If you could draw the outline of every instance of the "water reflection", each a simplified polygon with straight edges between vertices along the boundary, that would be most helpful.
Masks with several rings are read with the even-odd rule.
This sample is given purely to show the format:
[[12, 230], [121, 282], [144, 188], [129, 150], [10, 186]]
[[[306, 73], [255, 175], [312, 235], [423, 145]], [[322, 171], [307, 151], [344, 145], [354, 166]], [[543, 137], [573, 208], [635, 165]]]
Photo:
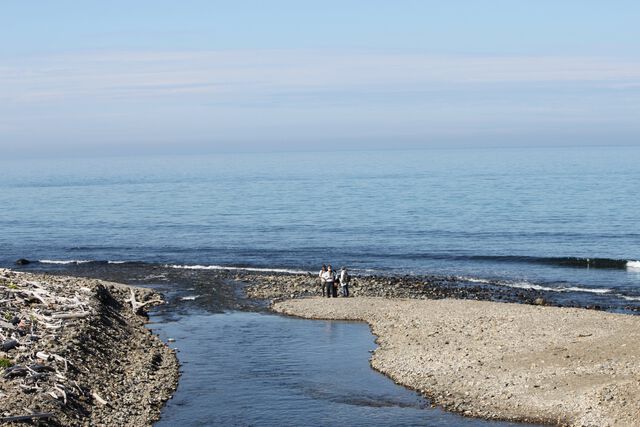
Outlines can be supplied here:
[[177, 393], [164, 409], [162, 419], [156, 426], [262, 425], [285, 426], [366, 425], [423, 426], [480, 426], [509, 424], [470, 419], [430, 408], [427, 401], [417, 394], [400, 386], [370, 368], [368, 360], [375, 344], [367, 325], [362, 323], [302, 320], [273, 315], [243, 312], [232, 312], [223, 314], [194, 314], [182, 316], [178, 322], [155, 314], [151, 328], [164, 339], [174, 338], [184, 370]]

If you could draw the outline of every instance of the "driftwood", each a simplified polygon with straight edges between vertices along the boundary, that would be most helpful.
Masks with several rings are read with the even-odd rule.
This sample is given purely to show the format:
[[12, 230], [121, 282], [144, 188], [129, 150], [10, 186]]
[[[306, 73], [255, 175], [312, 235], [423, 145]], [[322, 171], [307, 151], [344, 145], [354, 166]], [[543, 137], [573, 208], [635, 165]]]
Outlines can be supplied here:
[[33, 419], [48, 419], [54, 417], [54, 413], [36, 413], [32, 414], [17, 416], [12, 416], [4, 417], [0, 418], [0, 423], [18, 422], [25, 421], [29, 421]]
[[[87, 281], [87, 285], [79, 288], [69, 285], [68, 280], [51, 278], [44, 282], [28, 280], [32, 275], [21, 275], [0, 268], [0, 354], [8, 353], [3, 359], [3, 365], [12, 365], [4, 369], [0, 367], [0, 401], [12, 404], [10, 396], [18, 394], [31, 394], [23, 402], [16, 403], [14, 410], [0, 411], [0, 427], [6, 423], [51, 424], [61, 415], [65, 421], [68, 415], [76, 410], [74, 405], [112, 406], [119, 402], [117, 397], [99, 395], [91, 390], [98, 384], [86, 386], [75, 381], [77, 372], [69, 370], [75, 367], [78, 371], [89, 373], [91, 366], [83, 365], [82, 360], [72, 359], [78, 355], [60, 344], [79, 331], [83, 332], [87, 328], [86, 322], [95, 317], [100, 303], [95, 299], [98, 295], [95, 288], [101, 286]], [[144, 308], [163, 301], [153, 294], [130, 290], [129, 296], [124, 288], [125, 305], [131, 307], [135, 313], [140, 313]], [[42, 401], [50, 402], [55, 410], [41, 407], [35, 405]], [[69, 404], [71, 408], [61, 409]]]
[[49, 304], [48, 303], [44, 298], [41, 293], [42, 292], [38, 292], [31, 290], [30, 290], [23, 288], [17, 288], [15, 289], [7, 288], [6, 291], [16, 294], [19, 294], [20, 296], [25, 295], [29, 296], [36, 299], [41, 303], [45, 305]]
[[64, 390], [64, 386], [59, 384], [55, 384], [54, 387], [54, 389], [60, 393], [62, 398], [63, 398], [63, 402], [66, 406], [67, 400], [67, 395], [65, 391]]
[[74, 319], [83, 318], [87, 317], [91, 315], [91, 312], [76, 312], [78, 313], [73, 313], [53, 314], [52, 317], [54, 319], [58, 319], [62, 320], [69, 319]]
[[65, 363], [64, 364], [64, 368], [66, 372], [67, 371], [69, 362], [68, 362], [66, 358], [63, 357], [56, 354], [49, 354], [42, 352], [36, 352], [36, 357], [42, 360], [48, 361], [50, 360], [54, 360]]
[[130, 297], [129, 301], [131, 304], [133, 311], [137, 314], [139, 314], [143, 307], [144, 307], [149, 304], [153, 304], [156, 303], [160, 304], [164, 302], [163, 300], [159, 299], [147, 300], [149, 301], [143, 302], [138, 302], [136, 299], [134, 290], [131, 287], [130, 292]]
[[102, 398], [95, 392], [94, 393], [93, 391], [92, 396], [99, 404], [104, 405], [108, 405], [108, 402]]
[[32, 311], [31, 315], [33, 318], [39, 322], [39, 324], [47, 329], [58, 329], [62, 327], [62, 323], [63, 322], [59, 321], [54, 324], [55, 323], [48, 323], [54, 320], [50, 318], [40, 314], [33, 312]]
[[14, 330], [15, 328], [15, 326], [13, 324], [6, 322], [2, 320], [0, 320], [0, 327], [5, 328], [3, 329]]
[[[50, 351], [41, 351], [47, 348], [53, 349], [57, 347], [48, 345], [64, 336], [62, 329], [95, 315], [93, 292], [88, 286], [81, 289], [72, 289], [63, 281], [52, 280], [50, 284], [25, 279], [19, 275], [0, 269], [0, 306], [2, 310], [0, 322], [0, 353], [9, 352], [8, 362], [15, 365], [0, 370], [0, 380], [3, 384], [0, 400], [9, 400], [9, 396], [18, 393], [36, 393], [41, 397], [34, 397], [31, 402], [54, 399], [58, 401], [56, 407], [67, 405], [78, 396], [86, 395], [84, 391], [71, 377], [68, 370], [72, 363], [65, 358]], [[27, 406], [22, 410], [0, 413], [0, 425], [7, 423], [48, 424], [52, 422], [46, 419], [57, 417], [53, 414], [42, 410], [31, 413]]]

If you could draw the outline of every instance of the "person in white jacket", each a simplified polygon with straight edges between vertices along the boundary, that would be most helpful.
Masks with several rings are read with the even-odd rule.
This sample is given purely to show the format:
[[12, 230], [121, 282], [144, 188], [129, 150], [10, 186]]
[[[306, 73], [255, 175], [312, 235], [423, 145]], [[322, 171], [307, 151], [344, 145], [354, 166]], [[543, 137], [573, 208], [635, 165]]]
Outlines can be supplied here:
[[349, 295], [349, 288], [350, 276], [347, 271], [346, 267], [343, 266], [340, 271], [339, 280], [341, 287], [341, 293], [342, 297], [348, 297]]
[[331, 265], [327, 265], [327, 270], [322, 275], [326, 288], [326, 297], [329, 298], [337, 296], [334, 292], [335, 273], [334, 272]]
[[322, 291], [322, 295], [324, 298], [325, 294], [325, 281], [323, 276], [327, 269], [326, 265], [323, 264], [320, 271], [318, 276], [320, 280], [320, 283]]

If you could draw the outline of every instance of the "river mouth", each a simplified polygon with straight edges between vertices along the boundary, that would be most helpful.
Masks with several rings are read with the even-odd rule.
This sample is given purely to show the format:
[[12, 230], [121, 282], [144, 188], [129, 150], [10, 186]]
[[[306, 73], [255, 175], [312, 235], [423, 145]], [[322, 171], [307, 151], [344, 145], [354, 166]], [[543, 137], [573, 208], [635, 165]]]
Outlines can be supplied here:
[[183, 369], [177, 391], [165, 407], [157, 427], [174, 426], [237, 425], [241, 426], [264, 425], [274, 426], [331, 425], [369, 426], [374, 425], [416, 426], [498, 426], [521, 425], [466, 418], [430, 406], [428, 401], [417, 393], [395, 384], [389, 379], [370, 368], [369, 358], [376, 345], [367, 325], [359, 322], [305, 320], [266, 313], [233, 311], [222, 313], [211, 313], [198, 310], [188, 310], [176, 315], [175, 311], [158, 311], [151, 314], [149, 327], [171, 346], [176, 348]]
[[190, 270], [177, 270], [158, 265], [140, 263], [136, 264], [62, 267], [49, 273], [97, 278], [152, 288], [162, 293], [167, 303], [153, 309], [149, 314], [149, 328], [171, 347], [176, 348], [181, 367], [181, 377], [173, 399], [168, 401], [156, 426], [208, 426], [212, 425], [249, 426], [311, 426], [340, 425], [359, 426], [382, 425], [407, 426], [523, 426], [518, 424], [469, 418], [431, 407], [429, 401], [417, 393], [396, 384], [390, 379], [372, 369], [369, 364], [370, 352], [376, 348], [375, 339], [365, 323], [355, 322], [308, 320], [277, 315], [269, 311], [265, 302], [246, 299], [243, 292], [245, 284], [232, 273]]

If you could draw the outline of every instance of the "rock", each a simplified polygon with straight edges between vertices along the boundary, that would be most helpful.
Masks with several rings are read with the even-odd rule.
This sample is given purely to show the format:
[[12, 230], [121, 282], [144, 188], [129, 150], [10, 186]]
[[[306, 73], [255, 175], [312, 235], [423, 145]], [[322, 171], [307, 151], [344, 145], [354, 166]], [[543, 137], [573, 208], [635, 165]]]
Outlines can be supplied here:
[[28, 372], [28, 371], [25, 367], [21, 366], [15, 366], [6, 369], [3, 375], [4, 378], [10, 379], [15, 377], [19, 377], [26, 376]]
[[14, 348], [18, 345], [18, 342], [17, 341], [13, 339], [10, 339], [2, 343], [1, 349], [6, 352]]
[[538, 305], [543, 306], [541, 305], [546, 305], [546, 301], [543, 298], [539, 297], [534, 300], [534, 305]]
[[27, 265], [31, 263], [31, 261], [27, 259], [23, 258], [21, 258], [15, 261], [16, 266], [17, 265]]

